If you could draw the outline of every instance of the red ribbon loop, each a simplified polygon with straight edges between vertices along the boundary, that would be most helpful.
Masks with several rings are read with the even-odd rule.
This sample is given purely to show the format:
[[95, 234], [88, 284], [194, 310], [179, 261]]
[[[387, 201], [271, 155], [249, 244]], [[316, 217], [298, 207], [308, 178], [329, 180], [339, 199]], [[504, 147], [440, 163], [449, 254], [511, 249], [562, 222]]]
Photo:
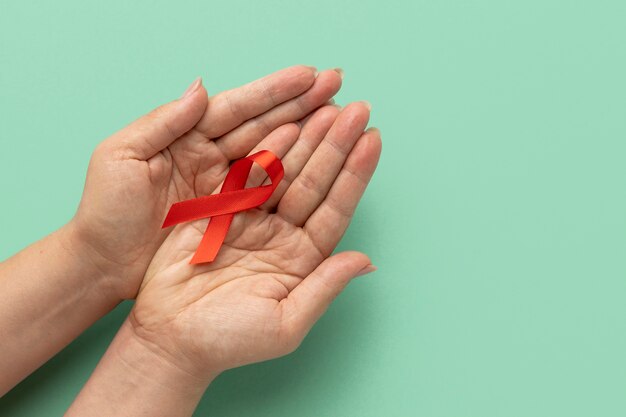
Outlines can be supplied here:
[[[267, 201], [277, 187], [284, 175], [284, 170], [280, 159], [268, 150], [263, 150], [241, 159], [233, 163], [225, 179], [219, 194], [205, 196], [173, 204], [168, 213], [162, 227], [166, 228], [181, 223], [211, 217], [208, 227], [196, 252], [190, 263], [195, 264], [210, 262], [214, 260], [226, 236], [235, 213], [257, 207]], [[267, 173], [271, 180], [271, 184], [250, 188], [244, 188], [254, 161], [260, 165]]]

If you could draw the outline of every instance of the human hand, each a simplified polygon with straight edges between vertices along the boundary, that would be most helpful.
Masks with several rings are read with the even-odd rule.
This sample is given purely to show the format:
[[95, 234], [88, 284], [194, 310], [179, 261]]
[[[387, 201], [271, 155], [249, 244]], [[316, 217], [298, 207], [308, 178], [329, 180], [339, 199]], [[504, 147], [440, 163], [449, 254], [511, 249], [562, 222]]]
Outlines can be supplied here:
[[94, 264], [109, 288], [121, 299], [134, 297], [152, 257], [170, 231], [159, 228], [170, 205], [174, 202], [210, 193], [223, 180], [231, 161], [244, 156], [271, 131], [282, 124], [298, 120], [325, 103], [339, 90], [341, 82], [340, 72], [331, 70], [322, 72], [316, 76], [313, 67], [297, 66], [283, 70], [244, 86], [209, 97], [198, 79], [182, 98], [160, 107], [121, 130], [100, 144], [94, 153], [89, 167], [84, 193], [77, 214], [68, 226], [82, 253], [87, 250], [88, 261]]
[[[266, 148], [281, 157], [285, 170], [285, 177], [270, 199], [261, 207], [236, 214], [216, 260], [210, 264], [194, 265], [188, 264], [203, 235], [208, 220], [186, 223], [176, 226], [157, 252], [149, 267], [126, 325], [131, 327], [135, 338], [165, 360], [198, 379], [208, 381], [225, 369], [281, 356], [294, 350], [331, 302], [354, 277], [375, 270], [367, 256], [356, 251], [331, 255], [350, 222], [355, 209], [376, 167], [381, 149], [380, 132], [376, 129], [364, 130], [369, 120], [369, 106], [363, 102], [350, 104], [340, 112], [335, 106], [324, 106], [306, 120], [301, 128], [296, 124], [286, 124], [273, 131], [249, 153]], [[252, 169], [247, 186], [259, 186], [266, 178], [264, 171]], [[219, 190], [216, 181], [201, 185], [208, 195]]]

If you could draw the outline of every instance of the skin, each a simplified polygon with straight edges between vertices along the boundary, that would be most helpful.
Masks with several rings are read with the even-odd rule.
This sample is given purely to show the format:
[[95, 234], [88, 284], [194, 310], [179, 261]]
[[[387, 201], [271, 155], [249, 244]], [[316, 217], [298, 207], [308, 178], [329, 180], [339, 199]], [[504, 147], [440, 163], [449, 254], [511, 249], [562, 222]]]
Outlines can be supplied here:
[[[295, 141], [299, 130], [295, 125], [288, 125], [276, 131], [259, 145], [259, 149], [270, 149], [284, 159], [289, 178], [294, 178], [289, 187], [277, 190], [273, 203], [236, 215], [224, 245], [214, 262], [199, 267], [188, 263], [205, 231], [206, 221], [184, 224], [176, 228], [160, 248], [148, 270], [130, 319], [134, 332], [151, 343], [158, 343], [166, 353], [177, 360], [190, 358], [189, 363], [180, 365], [192, 373], [205, 367], [209, 373], [280, 356], [295, 349], [327, 305], [326, 297], [335, 296], [340, 287], [333, 287], [332, 294], [322, 287], [315, 271], [324, 262], [324, 269], [339, 267], [350, 268], [354, 275], [372, 264], [367, 256], [354, 252], [329, 258], [347, 227], [358, 202], [376, 166], [380, 150], [380, 137], [376, 130], [364, 132], [370, 112], [363, 103], [355, 103], [344, 109], [331, 126], [327, 124], [336, 112], [324, 108], [310, 120], [310, 124], [320, 124], [309, 130], [307, 137], [312, 143], [321, 140], [312, 155], [307, 154], [313, 149], [294, 149], [294, 155], [285, 154]], [[259, 185], [264, 178], [257, 172], [250, 185]], [[346, 154], [352, 156], [343, 167]], [[315, 299], [324, 295], [324, 301]]]
[[92, 157], [80, 206], [74, 218], [60, 229], [0, 264], [0, 340], [9, 342], [0, 343], [0, 396], [8, 391], [121, 301], [136, 296], [153, 256], [173, 230], [161, 230], [160, 225], [170, 205], [175, 202], [211, 192], [222, 180], [231, 161], [244, 156], [272, 131], [282, 125], [302, 119], [324, 104], [340, 89], [341, 74], [333, 69], [316, 74], [315, 68], [296, 65], [242, 87], [210, 97], [198, 79], [181, 98], [162, 106], [116, 133], [99, 145]]
[[330, 99], [340, 89], [341, 77], [338, 72], [331, 70], [316, 74], [312, 67], [296, 66], [281, 71], [237, 89], [220, 93], [208, 100], [206, 91], [197, 79], [184, 99], [163, 106], [104, 141], [94, 153], [88, 173], [83, 198], [73, 223], [81, 242], [88, 245], [92, 262], [100, 268], [122, 299], [134, 298], [153, 255], [170, 232], [159, 228], [172, 203], [208, 194], [222, 181], [231, 162], [244, 156], [271, 131], [283, 124], [301, 119]]
[[[285, 178], [270, 200], [262, 207], [237, 214], [216, 260], [210, 264], [192, 265], [188, 264], [207, 226], [207, 220], [178, 225], [164, 241], [151, 262], [141, 286], [134, 308], [92, 376], [70, 409], [67, 415], [191, 415], [203, 393], [213, 379], [226, 369], [281, 356], [296, 349], [312, 326], [352, 278], [376, 270], [367, 255], [356, 252], [347, 252], [331, 255], [350, 222], [356, 207], [376, 167], [381, 151], [380, 133], [376, 128], [364, 131], [369, 119], [369, 104], [360, 102], [351, 104], [341, 111], [333, 106], [323, 107], [307, 118], [302, 127], [296, 124], [285, 124], [272, 132], [252, 150], [269, 149], [282, 158], [285, 169]], [[260, 185], [266, 178], [261, 169], [251, 172], [248, 186]], [[217, 183], [210, 191], [220, 190]]]

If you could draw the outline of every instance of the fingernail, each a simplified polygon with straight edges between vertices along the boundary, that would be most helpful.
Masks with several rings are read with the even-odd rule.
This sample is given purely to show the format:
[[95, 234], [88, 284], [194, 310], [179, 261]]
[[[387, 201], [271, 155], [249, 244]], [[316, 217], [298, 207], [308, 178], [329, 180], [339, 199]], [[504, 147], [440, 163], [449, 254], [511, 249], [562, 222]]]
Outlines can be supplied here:
[[335, 104], [335, 100], [331, 98], [332, 99], [328, 100], [327, 105], [333, 105]]
[[362, 102], [367, 108], [367, 109], [371, 111], [372, 107], [371, 103], [370, 103], [367, 101], [362, 101]]
[[368, 274], [377, 270], [378, 268], [375, 266], [370, 264], [365, 267], [357, 273], [356, 277], [362, 276]]
[[319, 72], [315, 66], [306, 65], [308, 66], [305, 66], [313, 70], [314, 72], [314, 77], [316, 78], [318, 76]]
[[183, 99], [191, 95], [191, 94], [197, 90], [202, 83], [202, 79], [203, 78], [199, 77], [194, 80], [194, 81], [185, 91], [181, 97], [181, 99]]
[[332, 69], [339, 74], [341, 79], [345, 78], [344, 77], [344, 73], [345, 74], [343, 69], [338, 67]]
[[367, 127], [366, 132], [376, 132], [380, 133], [380, 129], [376, 127], [372, 127], [374, 126], [368, 128]]

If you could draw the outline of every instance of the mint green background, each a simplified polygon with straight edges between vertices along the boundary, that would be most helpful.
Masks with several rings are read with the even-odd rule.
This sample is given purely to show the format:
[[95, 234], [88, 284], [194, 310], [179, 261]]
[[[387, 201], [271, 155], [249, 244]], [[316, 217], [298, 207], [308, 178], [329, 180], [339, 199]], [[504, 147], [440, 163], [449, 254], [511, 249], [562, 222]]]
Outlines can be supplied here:
[[[0, 4], [0, 180], [2, 187], [0, 258], [4, 258], [63, 224], [72, 216], [80, 197], [89, 155], [100, 140], [156, 105], [178, 96], [198, 74], [213, 93], [296, 63], [344, 67], [347, 76], [337, 102], [367, 99], [373, 103], [372, 123], [383, 131], [384, 149], [380, 167], [341, 246], [368, 252], [381, 270], [352, 284], [313, 330], [300, 349], [289, 357], [226, 372], [211, 386], [197, 410], [198, 416], [420, 416], [429, 417], [626, 416], [626, 48], [625, 1], [421, 1], [387, 2], [326, 0], [301, 2], [275, 1], [184, 1], [164, 7], [153, 1], [59, 2], [36, 6], [13, 0]], [[130, 307], [127, 302], [82, 335], [76, 342], [0, 400], [1, 416], [60, 416], [86, 380]]]

